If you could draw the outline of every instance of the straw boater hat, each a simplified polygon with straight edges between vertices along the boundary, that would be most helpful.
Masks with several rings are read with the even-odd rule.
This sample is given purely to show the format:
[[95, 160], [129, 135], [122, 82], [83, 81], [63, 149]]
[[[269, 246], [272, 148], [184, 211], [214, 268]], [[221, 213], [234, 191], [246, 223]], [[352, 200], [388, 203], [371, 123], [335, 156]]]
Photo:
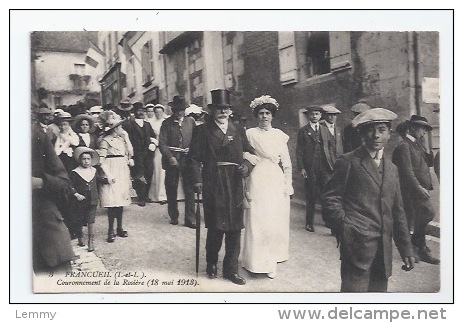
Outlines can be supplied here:
[[98, 164], [99, 162], [99, 157], [98, 153], [94, 150], [90, 148], [84, 146], [80, 146], [76, 148], [75, 147], [73, 154], [74, 159], [77, 161], [79, 161], [80, 156], [84, 153], [90, 153], [92, 157], [92, 166], [94, 166]]
[[89, 133], [91, 133], [95, 130], [95, 126], [93, 117], [91, 115], [85, 114], [78, 114], [74, 119], [74, 123], [73, 121], [72, 127], [75, 132], [79, 132], [79, 126], [81, 121], [86, 120], [88, 121], [90, 126]]
[[63, 113], [56, 114], [54, 120], [55, 123], [57, 124], [62, 121], [67, 121], [69, 122], [73, 120], [72, 115], [68, 112], [61, 112]]
[[428, 131], [432, 130], [433, 128], [428, 122], [428, 120], [424, 117], [416, 115], [412, 115], [409, 121], [408, 122], [409, 126], [410, 124], [414, 125], [418, 125], [423, 127]]
[[94, 106], [90, 108], [89, 111], [90, 114], [101, 113], [104, 111], [102, 107], [100, 106]]
[[389, 123], [397, 118], [397, 114], [389, 110], [382, 108], [374, 108], [365, 111], [356, 116], [352, 121], [352, 126], [355, 128], [360, 128], [367, 125], [374, 123]]

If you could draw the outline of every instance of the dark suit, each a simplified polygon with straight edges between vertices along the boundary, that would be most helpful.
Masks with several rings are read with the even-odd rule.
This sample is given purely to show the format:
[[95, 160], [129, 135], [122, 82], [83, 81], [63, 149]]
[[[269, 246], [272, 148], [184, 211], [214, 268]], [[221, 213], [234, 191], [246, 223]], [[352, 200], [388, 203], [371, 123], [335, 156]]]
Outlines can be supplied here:
[[399, 171], [401, 184], [401, 189], [406, 213], [413, 217], [414, 227], [412, 239], [412, 243], [418, 247], [423, 247], [425, 244], [426, 225], [434, 218], [435, 214], [430, 198], [423, 197], [420, 193], [420, 186], [429, 191], [433, 189], [430, 168], [433, 164], [433, 158], [432, 154], [427, 154], [417, 143], [405, 138], [396, 148], [393, 153], [393, 161], [396, 165]]
[[344, 153], [343, 146], [343, 138], [342, 133], [337, 126], [338, 125], [334, 125], [334, 134], [333, 136], [329, 130], [329, 129], [326, 121], [323, 120], [319, 122], [322, 126], [326, 126], [328, 129], [329, 135], [331, 140], [328, 142], [334, 146], [329, 149], [330, 152], [334, 152], [333, 160], [332, 161], [332, 165], [334, 165], [335, 161], [338, 157]]
[[343, 137], [343, 150], [345, 154], [354, 150], [362, 145], [362, 141], [360, 136], [355, 128], [354, 129], [351, 123], [350, 123], [344, 128]]
[[35, 272], [42, 272], [46, 270], [61, 269], [70, 269], [70, 260], [74, 259], [74, 254], [71, 244], [70, 234], [62, 216], [57, 207], [56, 203], [66, 199], [65, 193], [71, 190], [70, 182], [66, 171], [61, 161], [56, 154], [48, 136], [35, 123], [32, 127], [32, 177], [43, 178], [43, 187], [32, 191], [33, 258], [33, 264]]
[[126, 130], [133, 147], [134, 155], [133, 154], [134, 166], [130, 169], [133, 182], [133, 186], [140, 201], [147, 201], [149, 187], [153, 173], [154, 167], [153, 161], [154, 155], [154, 151], [150, 151], [148, 147], [151, 143], [151, 138], [155, 138], [155, 134], [149, 122], [143, 121], [143, 127], [139, 126], [134, 119], [128, 119], [122, 124], [124, 129]]
[[[224, 234], [225, 236], [225, 255], [223, 263], [223, 274], [233, 274], [238, 272], [238, 259], [240, 251], [240, 242], [241, 230], [244, 226], [242, 202], [244, 198], [242, 177], [238, 171], [238, 165], [243, 164], [243, 151], [253, 152], [242, 129], [231, 122], [228, 123], [227, 134], [223, 133], [213, 120], [195, 128], [190, 147], [189, 155], [192, 165], [192, 173], [194, 177], [194, 183], [203, 183], [203, 200], [205, 224], [208, 229], [206, 245], [206, 259], [208, 264], [216, 264], [218, 260], [218, 254], [221, 248]], [[231, 165], [218, 165], [218, 161], [232, 163]], [[250, 168], [251, 164], [245, 164]], [[199, 169], [202, 163], [202, 171]]]
[[[190, 224], [195, 222], [194, 205], [194, 197], [193, 184], [191, 174], [187, 168], [187, 150], [182, 152], [175, 148], [185, 149], [189, 148], [193, 131], [196, 125], [194, 119], [189, 117], [184, 117], [181, 126], [177, 120], [173, 117], [168, 117], [161, 125], [159, 140], [159, 148], [162, 155], [162, 167], [166, 170], [165, 177], [165, 185], [168, 204], [168, 211], [169, 217], [173, 220], [177, 220], [179, 215], [177, 198], [178, 182], [181, 174], [183, 181], [183, 188], [185, 196], [185, 224]], [[169, 161], [174, 156], [178, 162], [178, 166], [172, 166]]]
[[331, 135], [326, 126], [319, 125], [318, 134], [313, 130], [309, 123], [300, 129], [298, 133], [296, 150], [298, 170], [306, 169], [307, 177], [305, 181], [306, 219], [306, 225], [313, 227], [314, 221], [316, 199], [320, 196], [320, 192], [328, 179], [333, 169], [334, 159], [334, 144], [331, 139]]
[[375, 163], [364, 146], [342, 156], [336, 161], [334, 172], [325, 187], [323, 197], [323, 207], [340, 240], [341, 277], [342, 281], [341, 291], [357, 292], [376, 291], [386, 291], [388, 278], [392, 271], [392, 236], [402, 257], [412, 256], [412, 251], [406, 218], [403, 210], [398, 171], [389, 159], [383, 158], [379, 168]]

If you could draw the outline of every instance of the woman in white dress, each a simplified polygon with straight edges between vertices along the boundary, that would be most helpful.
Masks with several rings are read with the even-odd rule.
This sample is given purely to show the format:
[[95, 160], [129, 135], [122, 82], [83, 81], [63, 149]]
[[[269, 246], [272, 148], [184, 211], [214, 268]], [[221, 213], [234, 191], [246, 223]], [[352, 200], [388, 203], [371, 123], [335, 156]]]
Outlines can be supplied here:
[[152, 105], [154, 104], [146, 104], [146, 111], [147, 117], [144, 119], [149, 122], [153, 129], [156, 136], [155, 143], [157, 147], [154, 154], [154, 170], [152, 178], [148, 196], [151, 201], [156, 202], [163, 204], [167, 203], [167, 199], [164, 182], [165, 178], [165, 171], [162, 167], [161, 159], [162, 155], [158, 147], [158, 141], [162, 122], [166, 119], [164, 106], [160, 104]]
[[258, 157], [251, 155], [245, 154], [245, 158], [255, 165], [247, 181], [247, 188], [251, 199], [250, 206], [245, 213], [245, 231], [242, 258], [242, 266], [249, 271], [255, 273], [265, 273], [270, 278], [276, 277], [277, 263], [288, 260], [289, 254], [289, 230], [290, 208], [290, 196], [294, 193], [292, 185], [292, 167], [287, 144], [289, 136], [279, 129], [272, 128], [271, 123], [278, 109], [278, 104], [276, 100], [266, 95], [253, 100], [250, 106], [253, 110], [253, 114], [258, 120], [260, 126], [246, 130], [247, 138], [255, 150]]
[[122, 237], [128, 237], [127, 231], [123, 229], [122, 223], [123, 207], [131, 204], [130, 185], [130, 178], [129, 165], [133, 167], [133, 160], [130, 156], [121, 125], [122, 121], [119, 115], [113, 114], [105, 122], [104, 134], [100, 144], [99, 149], [101, 168], [104, 173], [104, 178], [100, 187], [100, 198], [101, 206], [107, 208], [108, 212], [108, 235], [107, 242], [114, 242], [116, 236], [114, 233], [114, 220], [117, 220], [117, 236]]

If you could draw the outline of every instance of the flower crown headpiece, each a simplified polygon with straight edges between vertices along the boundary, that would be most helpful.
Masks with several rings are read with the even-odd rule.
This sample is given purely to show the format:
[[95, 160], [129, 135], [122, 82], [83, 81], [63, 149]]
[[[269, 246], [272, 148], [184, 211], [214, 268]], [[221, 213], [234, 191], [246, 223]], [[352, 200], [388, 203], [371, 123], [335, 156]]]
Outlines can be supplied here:
[[275, 106], [278, 111], [279, 104], [275, 99], [268, 95], [263, 95], [263, 96], [256, 98], [250, 103], [250, 108], [254, 110], [254, 109], [260, 105], [267, 104], [271, 104]]

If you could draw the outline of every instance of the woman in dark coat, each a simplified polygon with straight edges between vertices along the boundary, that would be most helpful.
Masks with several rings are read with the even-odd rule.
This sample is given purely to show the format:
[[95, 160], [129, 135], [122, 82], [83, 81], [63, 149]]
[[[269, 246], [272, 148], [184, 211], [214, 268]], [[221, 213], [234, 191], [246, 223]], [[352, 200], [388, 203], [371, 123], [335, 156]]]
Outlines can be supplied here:
[[79, 138], [79, 142], [78, 146], [84, 146], [93, 149], [97, 149], [97, 137], [94, 133], [95, 129], [94, 119], [89, 115], [85, 114], [81, 114], [76, 116], [73, 123], [73, 129], [77, 134]]

